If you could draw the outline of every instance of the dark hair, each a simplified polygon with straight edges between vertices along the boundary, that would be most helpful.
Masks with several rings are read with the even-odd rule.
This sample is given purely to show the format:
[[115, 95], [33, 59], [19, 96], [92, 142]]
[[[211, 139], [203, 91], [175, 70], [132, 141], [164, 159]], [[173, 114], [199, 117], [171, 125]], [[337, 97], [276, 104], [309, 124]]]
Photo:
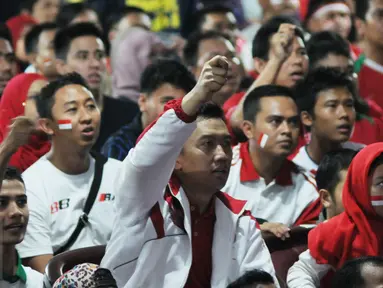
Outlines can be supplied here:
[[260, 104], [260, 100], [263, 98], [268, 97], [283, 96], [288, 97], [293, 99], [295, 98], [293, 92], [288, 88], [283, 86], [273, 85], [263, 85], [265, 86], [260, 86], [254, 89], [249, 93], [244, 102], [243, 107], [243, 116], [245, 120], [253, 122], [256, 116], [261, 109]]
[[306, 111], [314, 116], [313, 111], [317, 101], [317, 97], [319, 93], [326, 90], [335, 88], [342, 87], [346, 88], [352, 95], [354, 100], [357, 97], [356, 92], [356, 88], [354, 83], [352, 79], [348, 74], [343, 72], [338, 69], [334, 68], [320, 67], [310, 72], [306, 79], [297, 89], [299, 97], [297, 101], [300, 111]]
[[69, 25], [75, 18], [88, 10], [92, 10], [93, 11], [97, 14], [97, 12], [92, 8], [88, 5], [84, 3], [68, 3], [66, 4], [65, 4], [61, 7], [56, 19], [57, 23], [60, 27], [65, 27]]
[[0, 38], [5, 40], [9, 41], [11, 46], [12, 46], [13, 42], [12, 40], [12, 36], [9, 29], [6, 24], [0, 24]]
[[328, 190], [332, 198], [333, 196], [334, 190], [340, 180], [340, 176], [339, 173], [343, 170], [347, 170], [350, 165], [352, 160], [358, 152], [350, 149], [344, 149], [336, 151], [332, 151], [326, 154], [323, 158], [320, 163], [315, 177], [317, 185], [318, 190], [323, 189]]
[[108, 33], [112, 30], [114, 26], [120, 22], [124, 17], [134, 13], [141, 14], [145, 14], [149, 16], [152, 19], [154, 15], [138, 7], [134, 6], [126, 6], [120, 11], [113, 11], [115, 12], [109, 14], [106, 20], [105, 28], [105, 32]]
[[27, 54], [36, 53], [37, 51], [37, 46], [41, 32], [57, 29], [58, 27], [56, 23], [42, 23], [44, 24], [40, 24], [33, 26], [31, 30], [26, 34], [25, 39], [25, 46], [26, 52]]
[[314, 68], [317, 62], [325, 58], [330, 54], [340, 55], [351, 59], [350, 47], [348, 42], [342, 37], [338, 34], [330, 31], [322, 31], [324, 32], [319, 32], [312, 35], [306, 46], [307, 51], [310, 61], [310, 65]]
[[363, 20], [365, 20], [366, 15], [370, 7], [370, 1], [372, 0], [356, 0], [358, 1], [354, 1], [355, 5], [355, 16], [360, 19]]
[[20, 171], [15, 167], [8, 166], [5, 171], [3, 181], [6, 180], [15, 180], [21, 182], [24, 186], [24, 182]]
[[284, 15], [279, 15], [272, 18], [262, 25], [255, 36], [253, 40], [252, 47], [252, 55], [254, 59], [256, 57], [264, 60], [268, 60], [268, 56], [270, 48], [270, 42], [271, 38], [274, 34], [278, 32], [280, 25], [285, 23], [292, 24], [298, 26], [295, 32], [296, 36], [300, 38], [305, 42], [304, 34], [300, 27], [300, 23], [292, 17]]
[[216, 4], [211, 4], [213, 5], [208, 5], [203, 8], [196, 11], [195, 14], [194, 19], [196, 19], [196, 25], [197, 31], [200, 31], [202, 26], [206, 19], [206, 17], [208, 14], [215, 13], [219, 13], [221, 14], [233, 12], [230, 8], [224, 5]]
[[346, 1], [344, 0], [312, 0], [308, 1], [309, 5], [308, 3], [307, 13], [303, 22], [305, 26], [312, 15], [320, 8], [325, 5], [331, 4], [333, 3], [337, 3], [341, 2], [346, 4]]
[[332, 282], [332, 288], [358, 288], [365, 287], [365, 280], [362, 274], [362, 270], [365, 265], [369, 265], [375, 267], [383, 267], [383, 258], [376, 256], [367, 256], [351, 260], [345, 263], [342, 268], [337, 271], [334, 276]]
[[248, 287], [248, 285], [261, 284], [267, 285], [268, 284], [274, 284], [274, 280], [272, 276], [268, 273], [262, 270], [256, 269], [247, 272], [234, 282], [230, 284], [227, 288], [239, 288]]
[[177, 88], [182, 89], [187, 93], [193, 89], [196, 84], [195, 78], [191, 72], [182, 64], [177, 61], [173, 60], [164, 60], [158, 60], [153, 63], [146, 68], [142, 74], [140, 83], [141, 87], [141, 92], [149, 95], [159, 88], [162, 84], [171, 84]]
[[55, 95], [58, 90], [65, 86], [70, 85], [80, 85], [90, 90], [86, 83], [84, 79], [77, 73], [72, 73], [59, 77], [58, 79], [51, 82], [40, 91], [36, 98], [36, 104], [37, 110], [41, 118], [48, 118], [52, 119], [52, 108], [54, 104], [55, 100]]
[[224, 121], [226, 124], [226, 119], [224, 113], [224, 112], [220, 106], [211, 101], [210, 101], [201, 105], [197, 113], [196, 112], [197, 118], [198, 119], [220, 119]]
[[379, 165], [383, 164], [383, 154], [380, 154], [379, 156], [375, 158], [371, 165], [369, 169], [369, 174], [370, 176]]
[[19, 6], [20, 8], [20, 10], [27, 10], [28, 12], [32, 12], [33, 8], [33, 7], [38, 0], [22, 0]]
[[205, 32], [196, 32], [191, 35], [188, 39], [183, 51], [183, 55], [184, 61], [186, 65], [192, 67], [196, 66], [198, 59], [198, 53], [199, 47], [201, 42], [205, 40], [216, 39], [224, 39], [230, 41], [231, 41], [229, 36], [227, 34], [216, 31], [209, 31]]
[[[90, 23], [77, 23], [79, 24], [74, 24], [58, 30], [54, 39], [54, 49], [56, 57], [63, 60], [66, 60], [69, 49], [72, 41], [78, 37], [89, 36], [93, 36], [102, 40], [105, 46], [107, 46], [107, 42], [105, 40], [101, 31], [94, 24]], [[106, 51], [108, 49], [105, 47]]]

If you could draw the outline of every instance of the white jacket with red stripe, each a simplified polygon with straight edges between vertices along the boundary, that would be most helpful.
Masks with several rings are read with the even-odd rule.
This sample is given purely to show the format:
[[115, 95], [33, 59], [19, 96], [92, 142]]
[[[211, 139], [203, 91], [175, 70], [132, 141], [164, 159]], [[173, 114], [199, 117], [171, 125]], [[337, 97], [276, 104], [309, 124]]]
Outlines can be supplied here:
[[[166, 189], [178, 156], [184, 144], [196, 127], [195, 123], [185, 123], [182, 119], [187, 120], [188, 116], [184, 114], [179, 101], [171, 101], [169, 109], [147, 131], [135, 147], [124, 160], [121, 174], [117, 177], [119, 189], [115, 199], [117, 213], [111, 239], [108, 244], [101, 266], [110, 269], [119, 287], [170, 288], [183, 288], [187, 280], [192, 262], [190, 205], [183, 189]], [[223, 193], [217, 193], [215, 204], [216, 222], [215, 221], [212, 255], [213, 268], [212, 272], [211, 287], [224, 287], [248, 271], [256, 268], [265, 270], [275, 278], [275, 273], [269, 252], [253, 217], [245, 208], [246, 201], [237, 200]], [[183, 225], [175, 224], [173, 211], [170, 199], [180, 203], [184, 212]]]

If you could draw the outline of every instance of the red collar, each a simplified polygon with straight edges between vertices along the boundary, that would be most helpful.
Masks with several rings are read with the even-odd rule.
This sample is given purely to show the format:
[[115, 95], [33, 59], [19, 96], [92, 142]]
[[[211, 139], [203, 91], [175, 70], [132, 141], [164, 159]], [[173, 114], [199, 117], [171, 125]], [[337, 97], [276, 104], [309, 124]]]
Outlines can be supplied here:
[[[242, 160], [240, 171], [240, 181], [245, 182], [259, 180], [260, 176], [256, 170], [252, 161], [249, 151], [249, 143], [240, 143], [240, 157]], [[292, 173], [298, 171], [294, 163], [288, 160], [286, 160], [276, 178], [275, 177], [275, 181], [278, 185], [285, 186], [289, 186], [293, 184], [292, 177]]]

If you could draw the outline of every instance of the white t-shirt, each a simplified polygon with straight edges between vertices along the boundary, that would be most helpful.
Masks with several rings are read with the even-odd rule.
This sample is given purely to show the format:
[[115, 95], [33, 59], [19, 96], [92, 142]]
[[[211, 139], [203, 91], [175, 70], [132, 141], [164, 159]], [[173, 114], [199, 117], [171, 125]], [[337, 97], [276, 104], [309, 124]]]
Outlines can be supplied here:
[[0, 280], [0, 287], [3, 288], [43, 288], [43, 274], [40, 273], [28, 267], [23, 266], [20, 264], [21, 267], [18, 267], [18, 274], [20, 269], [24, 271], [25, 272], [25, 276], [21, 276], [20, 279], [13, 283], [8, 282], [4, 280]]
[[[91, 157], [91, 163], [87, 172], [79, 175], [68, 175], [57, 169], [44, 155], [22, 174], [25, 183], [28, 199], [28, 204], [30, 215], [26, 234], [22, 243], [17, 246], [21, 258], [31, 257], [40, 255], [51, 254], [65, 244], [74, 230], [81, 215], [92, 184], [95, 166], [95, 160]], [[121, 169], [122, 162], [109, 158], [104, 167], [102, 181], [95, 201], [89, 214], [89, 222], [82, 230], [75, 243], [71, 246], [70, 250], [98, 245], [105, 245], [110, 238], [115, 214], [114, 209], [116, 174]]]

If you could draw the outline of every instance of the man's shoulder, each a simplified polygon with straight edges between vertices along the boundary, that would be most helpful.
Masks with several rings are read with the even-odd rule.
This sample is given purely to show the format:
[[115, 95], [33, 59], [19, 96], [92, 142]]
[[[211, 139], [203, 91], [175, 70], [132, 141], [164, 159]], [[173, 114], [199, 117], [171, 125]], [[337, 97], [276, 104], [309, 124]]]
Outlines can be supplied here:
[[107, 158], [107, 162], [105, 164], [105, 169], [110, 170], [114, 170], [119, 171], [120, 168], [121, 170], [122, 164], [123, 163], [119, 160], [111, 158]]
[[44, 155], [21, 174], [24, 180], [28, 179], [29, 177], [33, 177], [35, 178], [41, 176], [47, 175], [43, 173], [48, 170], [49, 170], [50, 163], [49, 162], [45, 155]]
[[39, 273], [39, 272], [32, 269], [28, 267], [22, 266], [26, 274], [27, 281], [26, 282], [26, 288], [30, 288], [43, 287], [43, 274]]

